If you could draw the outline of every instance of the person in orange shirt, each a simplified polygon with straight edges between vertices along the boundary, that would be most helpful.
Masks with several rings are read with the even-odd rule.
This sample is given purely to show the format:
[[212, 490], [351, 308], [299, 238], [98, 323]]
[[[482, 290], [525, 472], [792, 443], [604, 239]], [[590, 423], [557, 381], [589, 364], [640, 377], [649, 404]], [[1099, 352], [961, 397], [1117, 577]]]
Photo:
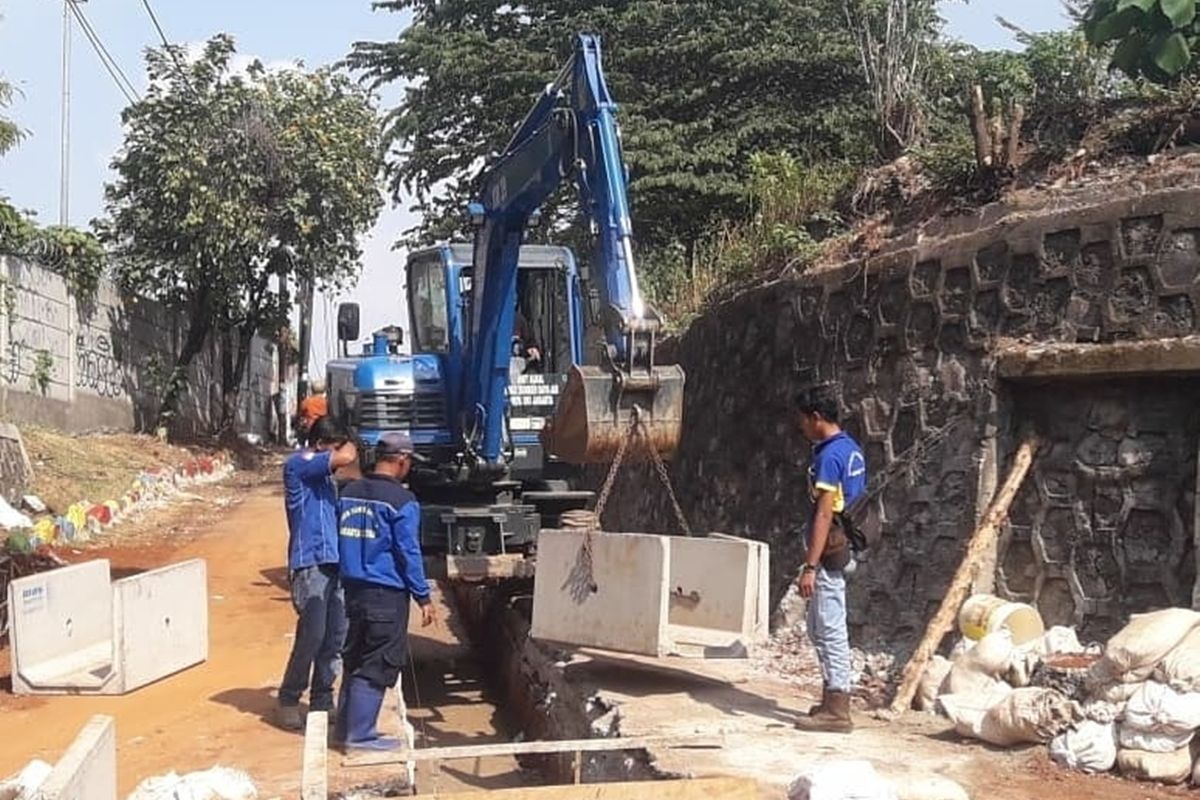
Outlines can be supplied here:
[[328, 404], [324, 380], [317, 379], [311, 383], [311, 394], [302, 401], [299, 406], [298, 432], [301, 442], [305, 440], [316, 421], [328, 414]]

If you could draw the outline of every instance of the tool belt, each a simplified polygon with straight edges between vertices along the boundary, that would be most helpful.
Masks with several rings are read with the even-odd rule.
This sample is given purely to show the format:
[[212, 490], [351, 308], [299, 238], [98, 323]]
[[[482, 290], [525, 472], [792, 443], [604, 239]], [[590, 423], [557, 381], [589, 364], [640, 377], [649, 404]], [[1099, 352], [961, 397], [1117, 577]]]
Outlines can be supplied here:
[[820, 560], [821, 566], [827, 571], [844, 571], [855, 555], [865, 550], [867, 543], [865, 537], [846, 513], [836, 513], [833, 518], [825, 547]]

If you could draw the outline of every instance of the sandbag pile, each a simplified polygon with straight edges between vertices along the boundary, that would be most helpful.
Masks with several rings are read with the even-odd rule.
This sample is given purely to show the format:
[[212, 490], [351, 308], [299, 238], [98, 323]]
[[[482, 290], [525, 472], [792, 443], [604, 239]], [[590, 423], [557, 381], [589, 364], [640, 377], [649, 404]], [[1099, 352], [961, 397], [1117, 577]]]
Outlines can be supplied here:
[[939, 709], [954, 722], [957, 733], [1003, 747], [1047, 742], [1052, 760], [1065, 767], [1091, 774], [1117, 770], [1128, 778], [1167, 784], [1200, 781], [1200, 762], [1194, 758], [1200, 721], [1200, 612], [1174, 608], [1137, 615], [1101, 649], [1089, 653], [1069, 629], [1054, 628], [1039, 641], [1018, 649], [1004, 631], [989, 634], [976, 644], [957, 650], [951, 659], [937, 659], [929, 665], [917, 699], [918, 708]]
[[[1029, 685], [1034, 668], [1040, 659], [1070, 649], [1081, 648], [1072, 630], [1055, 628], [1040, 638], [1022, 647], [1015, 647], [1007, 629], [990, 633], [973, 645], [957, 648], [951, 659], [931, 663], [918, 695], [919, 706], [928, 710], [939, 709], [955, 723], [955, 729], [962, 736], [981, 740], [1000, 747], [1047, 742], [1070, 728], [1079, 716], [1079, 711], [1067, 696], [1056, 689]], [[946, 675], [938, 682], [938, 675]]]

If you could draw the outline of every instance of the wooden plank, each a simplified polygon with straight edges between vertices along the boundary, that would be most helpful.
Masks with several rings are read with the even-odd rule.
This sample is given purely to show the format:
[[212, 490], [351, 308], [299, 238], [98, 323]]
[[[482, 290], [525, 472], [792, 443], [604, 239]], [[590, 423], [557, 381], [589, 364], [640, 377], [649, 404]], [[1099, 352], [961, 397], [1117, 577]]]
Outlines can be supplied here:
[[310, 711], [306, 717], [306, 727], [303, 756], [301, 800], [326, 800], [328, 793], [327, 760], [328, 744], [328, 712]]
[[553, 786], [494, 790], [490, 791], [437, 794], [430, 796], [435, 800], [644, 800], [651, 797], [660, 800], [757, 800], [759, 793], [756, 781], [746, 778], [712, 778], [692, 780], [673, 780], [621, 783], [596, 783], [583, 786]]
[[438, 747], [378, 753], [362, 753], [345, 759], [341, 765], [348, 767], [385, 766], [398, 763], [543, 754], [598, 752], [628, 750], [644, 750], [652, 748], [681, 749], [719, 749], [724, 743], [716, 737], [703, 737], [658, 736], [660, 737], [607, 738], [549, 741], [534, 741]]
[[936, 614], [929, 624], [921, 641], [904, 670], [899, 688], [890, 707], [892, 713], [899, 714], [907, 711], [911, 705], [925, 667], [954, 621], [958, 611], [968, 594], [979, 563], [995, 544], [1002, 524], [1031, 466], [1039, 446], [1037, 438], [1030, 438], [1021, 443], [1007, 477], [969, 541], [967, 549]]

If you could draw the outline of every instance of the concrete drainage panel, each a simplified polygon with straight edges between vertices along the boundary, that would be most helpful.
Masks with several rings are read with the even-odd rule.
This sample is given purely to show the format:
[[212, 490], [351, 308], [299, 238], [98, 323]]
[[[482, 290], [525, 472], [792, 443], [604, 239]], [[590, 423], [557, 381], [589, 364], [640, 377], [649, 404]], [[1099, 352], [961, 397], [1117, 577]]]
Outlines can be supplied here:
[[9, 586], [13, 691], [17, 694], [124, 694], [208, 659], [208, 621], [206, 565], [203, 560], [186, 561], [110, 583], [109, 561], [97, 560], [15, 580]]
[[35, 796], [40, 800], [117, 800], [117, 770], [115, 722], [111, 716], [97, 715], [89, 720], [39, 788]]
[[544, 529], [539, 536], [532, 619], [532, 637], [548, 642], [654, 656], [717, 657], [747, 657], [752, 646], [766, 642], [768, 634], [769, 550], [767, 544], [721, 535], [697, 538]]

